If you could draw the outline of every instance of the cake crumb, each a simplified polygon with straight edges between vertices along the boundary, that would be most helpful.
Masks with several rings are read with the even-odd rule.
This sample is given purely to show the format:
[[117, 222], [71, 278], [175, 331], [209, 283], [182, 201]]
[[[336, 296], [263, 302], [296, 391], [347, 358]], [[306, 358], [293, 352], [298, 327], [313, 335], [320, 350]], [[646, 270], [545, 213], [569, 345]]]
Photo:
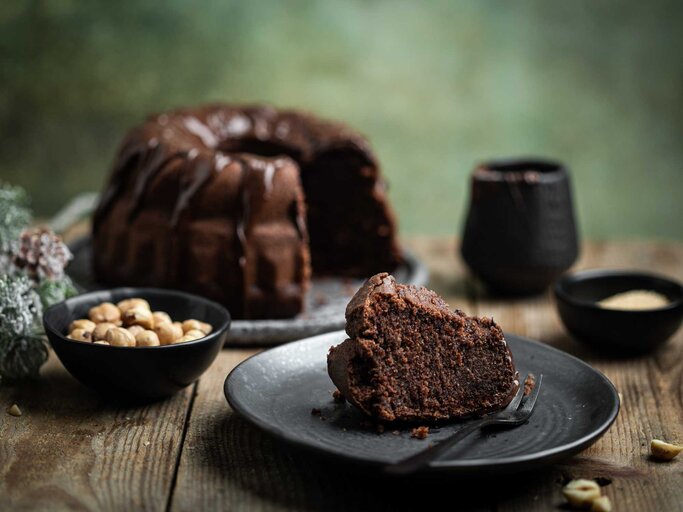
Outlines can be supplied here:
[[18, 406], [17, 404], [13, 404], [8, 410], [8, 413], [13, 416], [17, 417], [22, 416], [22, 412]]
[[338, 389], [333, 392], [333, 398], [334, 402], [339, 403], [344, 403], [346, 400], [342, 393], [341, 393]]
[[524, 396], [526, 396], [530, 394], [530, 393], [534, 388], [536, 384], [536, 380], [534, 375], [530, 373], [529, 373], [526, 378], [524, 382]]
[[316, 408], [312, 408], [311, 413], [311, 415], [317, 416], [321, 416], [322, 412], [321, 409]]
[[411, 430], [411, 436], [412, 438], [421, 439], [425, 439], [428, 437], [429, 433], [429, 427], [425, 426], [418, 426], [420, 427], [416, 427]]
[[398, 430], [394, 430], [390, 433], [392, 433], [392, 435], [396, 436], [400, 436], [401, 434], [402, 433]]

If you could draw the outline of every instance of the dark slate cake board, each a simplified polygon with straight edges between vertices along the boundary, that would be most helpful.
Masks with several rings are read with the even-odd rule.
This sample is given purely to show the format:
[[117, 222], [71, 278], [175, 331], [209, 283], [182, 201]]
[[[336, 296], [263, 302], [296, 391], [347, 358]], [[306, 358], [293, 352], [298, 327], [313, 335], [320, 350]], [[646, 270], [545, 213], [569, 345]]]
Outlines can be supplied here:
[[[313, 279], [311, 288], [307, 294], [305, 312], [292, 319], [280, 320], [234, 320], [231, 325], [227, 345], [273, 345], [345, 328], [344, 314], [347, 303], [363, 281], [356, 279], [327, 277]], [[92, 273], [92, 256], [90, 238], [85, 237], [72, 241], [69, 246], [75, 256], [68, 269], [69, 274], [79, 289], [83, 291], [95, 290], [103, 287], [95, 282]], [[404, 255], [405, 263], [392, 273], [399, 283], [419, 285], [426, 285], [429, 277], [427, 269], [423, 263], [409, 252], [405, 250]]]

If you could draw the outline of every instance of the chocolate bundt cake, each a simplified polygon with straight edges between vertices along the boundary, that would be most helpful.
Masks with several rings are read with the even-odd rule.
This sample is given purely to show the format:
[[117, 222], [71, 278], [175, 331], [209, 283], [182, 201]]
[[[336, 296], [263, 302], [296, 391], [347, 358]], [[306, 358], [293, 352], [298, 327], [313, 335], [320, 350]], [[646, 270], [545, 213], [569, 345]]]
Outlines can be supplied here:
[[369, 416], [381, 421], [432, 421], [484, 414], [507, 406], [518, 390], [519, 382], [510, 351], [501, 330], [491, 319], [470, 317], [458, 310], [452, 311], [438, 295], [425, 288], [399, 284], [386, 272], [371, 277], [349, 302], [346, 312], [348, 340], [329, 350], [328, 371], [331, 379], [345, 398]]
[[328, 122], [298, 111], [281, 111], [265, 106], [209, 105], [194, 109], [182, 109], [152, 117], [129, 132], [120, 150], [110, 178], [93, 218], [93, 252], [95, 277], [107, 285], [140, 285], [178, 288], [201, 294], [225, 304], [235, 318], [287, 318], [301, 312], [310, 274], [364, 277], [379, 271], [393, 269], [402, 261], [396, 239], [394, 216], [388, 204], [379, 166], [365, 138], [340, 123]]

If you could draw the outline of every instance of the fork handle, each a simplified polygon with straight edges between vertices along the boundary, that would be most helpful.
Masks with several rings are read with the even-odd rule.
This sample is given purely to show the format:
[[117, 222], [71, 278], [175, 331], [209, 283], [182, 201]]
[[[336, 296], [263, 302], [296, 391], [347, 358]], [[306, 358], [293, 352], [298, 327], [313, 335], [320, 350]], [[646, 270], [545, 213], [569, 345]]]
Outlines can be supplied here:
[[488, 418], [483, 418], [468, 423], [455, 433], [435, 445], [408, 457], [396, 463], [385, 466], [384, 471], [389, 474], [396, 475], [404, 475], [412, 473], [426, 466], [431, 462], [439, 458], [453, 446], [473, 432], [481, 428], [490, 424], [495, 423], [495, 420]]

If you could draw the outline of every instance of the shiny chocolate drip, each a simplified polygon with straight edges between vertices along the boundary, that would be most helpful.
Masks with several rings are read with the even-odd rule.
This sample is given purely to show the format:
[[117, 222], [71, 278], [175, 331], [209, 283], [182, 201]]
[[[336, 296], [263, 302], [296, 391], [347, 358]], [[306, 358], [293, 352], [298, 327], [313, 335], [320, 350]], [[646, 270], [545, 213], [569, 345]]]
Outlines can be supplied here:
[[122, 191], [123, 186], [127, 180], [128, 176], [135, 170], [136, 166], [130, 165], [135, 158], [140, 158], [146, 151], [147, 145], [139, 143], [135, 144], [131, 141], [124, 145], [120, 151], [116, 165], [112, 171], [110, 181], [101, 196], [99, 204], [93, 216], [93, 228], [96, 233], [101, 221], [110, 209], [116, 199]]
[[167, 163], [176, 158], [184, 156], [184, 152], [178, 152], [174, 154], [170, 154], [165, 146], [161, 144], [156, 144], [148, 153], [145, 157], [142, 162], [133, 187], [132, 197], [128, 211], [128, 221], [131, 222], [140, 210], [143, 198], [147, 189], [147, 185], [153, 177], [165, 167]]
[[170, 225], [172, 229], [176, 228], [181, 217], [198, 191], [205, 185], [215, 171], [215, 167], [212, 161], [208, 160], [204, 157], [197, 157], [195, 151], [195, 156], [188, 154], [188, 160], [185, 164], [185, 168], [189, 171], [183, 174], [183, 177], [188, 176], [190, 177], [189, 183], [183, 186], [179, 194], [171, 216]]
[[265, 164], [264, 177], [264, 194], [266, 197], [269, 196], [272, 191], [273, 187], [274, 179], [275, 174], [279, 168], [278, 163], [268, 162]]
[[275, 176], [282, 164], [280, 160], [272, 161], [267, 161], [238, 157], [241, 167], [241, 176], [239, 192], [239, 196], [241, 200], [241, 208], [238, 213], [236, 225], [236, 237], [240, 244], [240, 256], [239, 261], [242, 268], [246, 265], [246, 243], [247, 245], [246, 231], [252, 207], [252, 189], [246, 185], [249, 174], [256, 171], [261, 171], [263, 178], [263, 199], [267, 200], [273, 189], [274, 185]]
[[219, 145], [220, 141], [216, 134], [211, 129], [211, 128], [202, 122], [195, 116], [186, 116], [182, 121], [183, 126], [190, 132], [201, 140], [206, 147], [211, 148], [215, 148]]
[[237, 208], [237, 219], [235, 224], [236, 234], [236, 239], [238, 243], [239, 254], [238, 261], [243, 272], [246, 265], [246, 237], [245, 226], [248, 219], [250, 204], [250, 200], [246, 185], [248, 174], [250, 170], [248, 164], [242, 158], [238, 158], [241, 168], [239, 191], [238, 197], [241, 199], [241, 207]]
[[298, 208], [296, 204], [293, 204], [293, 217], [292, 221], [297, 230], [300, 239], [306, 241], [308, 240], [307, 231], [305, 221], [305, 215], [302, 209]]

